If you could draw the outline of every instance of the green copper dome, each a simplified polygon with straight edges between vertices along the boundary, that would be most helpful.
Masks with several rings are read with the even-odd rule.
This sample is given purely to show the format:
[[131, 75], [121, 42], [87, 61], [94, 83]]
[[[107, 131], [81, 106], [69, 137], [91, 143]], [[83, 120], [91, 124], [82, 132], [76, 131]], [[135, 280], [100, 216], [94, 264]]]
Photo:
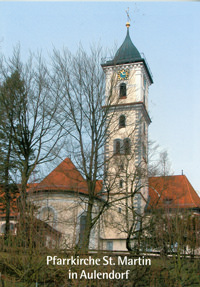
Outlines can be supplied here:
[[106, 61], [106, 63], [102, 64], [102, 66], [106, 66], [122, 64], [137, 62], [143, 60], [139, 52], [132, 42], [129, 33], [129, 23], [127, 23], [127, 34], [125, 39], [123, 43], [116, 53], [113, 59], [113, 60]]
[[130, 23], [126, 23], [127, 30], [127, 34], [125, 39], [123, 43], [119, 49], [117, 51], [113, 59], [112, 60], [108, 60], [104, 59], [103, 63], [100, 65], [104, 68], [105, 67], [131, 63], [142, 62], [144, 65], [149, 76], [151, 83], [153, 83], [153, 80], [151, 72], [149, 67], [143, 55], [143, 57], [142, 58], [139, 52], [132, 42], [130, 37], [129, 32]]
[[132, 42], [129, 33], [129, 28], [127, 28], [127, 34], [125, 39], [123, 43], [116, 53], [114, 58], [113, 61], [115, 64], [128, 63], [129, 63], [141, 60], [142, 59], [140, 55], [140, 54], [137, 49]]

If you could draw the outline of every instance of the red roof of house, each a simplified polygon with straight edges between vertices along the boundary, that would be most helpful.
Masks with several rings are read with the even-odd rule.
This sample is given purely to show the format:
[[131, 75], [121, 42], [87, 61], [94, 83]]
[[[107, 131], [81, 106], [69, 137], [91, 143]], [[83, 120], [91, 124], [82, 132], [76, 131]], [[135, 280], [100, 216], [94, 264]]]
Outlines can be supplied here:
[[[81, 193], [88, 194], [88, 187], [86, 181], [81, 174], [77, 169], [69, 158], [67, 158], [62, 162], [49, 174], [39, 183], [31, 183], [27, 185], [27, 192], [42, 191], [68, 191], [68, 192], [72, 191]], [[11, 201], [11, 216], [17, 216], [18, 212], [16, 201], [17, 197], [19, 197], [19, 191]], [[4, 199], [4, 194], [0, 188], [0, 217], [5, 217], [5, 205], [3, 201]], [[96, 180], [96, 188], [95, 190], [97, 195], [101, 191], [102, 187], [102, 180]], [[21, 185], [18, 185], [19, 190]]]
[[200, 198], [190, 183], [185, 175], [181, 175], [177, 176], [152, 177], [149, 178], [149, 195], [150, 197], [149, 208], [185, 208], [183, 209], [192, 208], [200, 208]]
[[95, 188], [96, 193], [97, 193], [101, 192], [103, 185], [103, 180], [97, 180], [96, 183], [96, 190]]
[[[19, 183], [17, 186], [16, 184], [16, 189], [14, 193], [10, 193], [10, 216], [13, 217], [17, 217], [19, 213], [19, 210], [17, 204], [17, 199], [18, 199], [20, 195], [20, 190], [21, 186]], [[0, 218], [6, 217], [6, 209], [5, 194], [3, 190], [2, 186], [0, 186]], [[29, 190], [37, 185], [37, 183], [31, 183], [27, 185], [27, 191], [29, 191]]]
[[[10, 216], [12, 217], [16, 217], [18, 213], [17, 204], [16, 200], [19, 195], [19, 194], [16, 189], [15, 192], [10, 194]], [[6, 205], [5, 192], [3, 190], [2, 186], [0, 186], [0, 217], [5, 217], [6, 215]]]
[[49, 174], [37, 185], [32, 189], [30, 189], [30, 191], [34, 190], [41, 191], [54, 191], [52, 190], [61, 191], [73, 191], [80, 192], [86, 194], [88, 194], [88, 190], [86, 181], [85, 180], [77, 169], [69, 158], [67, 158], [62, 162]]
[[[148, 209], [155, 208], [161, 208], [165, 207], [170, 208], [200, 208], [200, 199], [198, 195], [184, 174], [180, 176], [149, 177], [149, 192], [150, 200], [148, 205]], [[67, 158], [62, 162], [48, 175], [38, 184], [31, 184], [27, 187], [28, 192], [35, 191], [72, 191], [81, 193], [88, 194], [88, 189], [86, 181], [81, 174], [77, 169], [69, 158]], [[102, 180], [97, 180], [96, 185], [96, 191], [97, 193], [101, 191], [103, 184]], [[17, 210], [16, 205], [16, 199], [14, 199], [12, 203], [13, 204], [12, 215], [16, 214]], [[0, 210], [1, 216], [4, 216], [3, 205], [3, 201], [0, 205]], [[3, 197], [3, 194], [0, 195]]]

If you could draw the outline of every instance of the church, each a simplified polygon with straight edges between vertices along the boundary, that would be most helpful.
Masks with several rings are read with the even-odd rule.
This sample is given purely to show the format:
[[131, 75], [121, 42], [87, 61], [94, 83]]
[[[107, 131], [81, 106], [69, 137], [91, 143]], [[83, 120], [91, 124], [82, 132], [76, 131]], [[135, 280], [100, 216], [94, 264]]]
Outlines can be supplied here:
[[[154, 208], [186, 209], [200, 214], [200, 198], [184, 175], [165, 177], [148, 177], [148, 128], [151, 122], [148, 110], [149, 87], [153, 82], [152, 74], [145, 58], [139, 52], [130, 38], [130, 23], [126, 22], [126, 38], [111, 60], [105, 60], [102, 64], [102, 68], [105, 74], [105, 105], [101, 109], [107, 109], [106, 129], [107, 137], [104, 149], [105, 159], [105, 178], [96, 182], [95, 192], [94, 217], [105, 200], [107, 190], [109, 190], [109, 199], [108, 206], [92, 228], [90, 237], [89, 248], [93, 250], [104, 250], [127, 251], [127, 236], [134, 230], [141, 230], [141, 220], [146, 212]], [[86, 222], [86, 212], [88, 201], [88, 187], [84, 178], [70, 158], [66, 158], [39, 183], [30, 184], [28, 190], [28, 200], [37, 207], [36, 217], [38, 221], [45, 223], [46, 237], [46, 246], [58, 245], [69, 250], [81, 242]], [[14, 231], [16, 220], [16, 214], [13, 210], [11, 223]], [[2, 212], [0, 231], [4, 234], [4, 217]], [[109, 93], [112, 87], [112, 94]]]

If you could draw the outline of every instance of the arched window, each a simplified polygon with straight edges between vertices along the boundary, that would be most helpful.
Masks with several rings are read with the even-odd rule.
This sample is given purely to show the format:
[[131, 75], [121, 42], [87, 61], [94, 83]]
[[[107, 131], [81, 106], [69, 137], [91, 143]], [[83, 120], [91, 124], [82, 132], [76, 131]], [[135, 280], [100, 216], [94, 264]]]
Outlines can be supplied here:
[[126, 96], [126, 84], [125, 83], [121, 83], [120, 86], [119, 97], [121, 98], [125, 98]]
[[123, 180], [121, 178], [119, 182], [119, 187], [122, 188], [123, 188]]
[[119, 128], [122, 128], [126, 126], [126, 117], [124, 115], [120, 115], [119, 120]]
[[114, 142], [114, 154], [118, 155], [122, 153], [123, 145], [122, 144], [122, 140], [118, 139], [115, 139]]
[[82, 246], [83, 242], [84, 235], [86, 226], [86, 215], [84, 214], [82, 214], [80, 218], [80, 227], [79, 242], [79, 246]]
[[129, 138], [125, 138], [124, 141], [124, 154], [128, 155], [129, 154], [131, 153], [131, 143]]

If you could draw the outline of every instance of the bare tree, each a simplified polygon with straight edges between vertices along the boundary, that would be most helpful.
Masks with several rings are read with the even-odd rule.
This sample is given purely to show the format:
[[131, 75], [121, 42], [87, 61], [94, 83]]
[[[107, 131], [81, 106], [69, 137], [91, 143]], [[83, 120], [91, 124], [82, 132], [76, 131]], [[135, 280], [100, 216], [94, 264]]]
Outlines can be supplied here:
[[86, 180], [88, 192], [88, 199], [86, 202], [86, 208], [85, 212], [86, 216], [85, 228], [82, 243], [82, 248], [87, 249], [89, 245], [89, 241], [91, 232], [107, 205], [109, 197], [109, 192], [104, 193], [104, 199], [98, 207], [95, 202], [99, 196], [96, 192], [97, 188], [97, 181], [104, 178], [104, 164], [105, 160], [104, 153], [104, 146], [107, 139], [108, 115], [110, 100], [112, 96], [112, 91], [114, 84], [110, 88], [109, 96], [107, 102], [107, 106], [103, 108], [105, 105], [105, 78], [104, 73], [101, 67], [102, 48], [92, 48], [89, 55], [80, 47], [76, 55], [73, 56], [66, 48], [62, 53], [55, 51], [53, 56], [54, 66], [57, 76], [57, 82], [60, 87], [59, 93], [62, 100], [61, 104], [60, 113], [62, 116], [60, 123], [64, 129], [68, 140], [66, 150], [81, 173]]
[[173, 175], [173, 172], [171, 168], [171, 163], [169, 158], [168, 151], [164, 149], [160, 149], [162, 148], [154, 141], [149, 141], [148, 145], [149, 149], [149, 157], [148, 155], [149, 160], [148, 167], [148, 171], [149, 177], [154, 176], [164, 176]]
[[[15, 49], [11, 58], [6, 59], [2, 56], [0, 61], [1, 81], [4, 85], [1, 90], [1, 104], [4, 111], [4, 116], [9, 126], [9, 130], [4, 129], [5, 134], [11, 139], [10, 145], [11, 145], [16, 158], [15, 162], [16, 172], [20, 177], [18, 181], [20, 184], [20, 193], [21, 213], [25, 213], [27, 190], [27, 184], [32, 173], [37, 165], [54, 159], [55, 155], [54, 152], [59, 140], [62, 136], [62, 127], [58, 125], [56, 120], [58, 109], [59, 99], [56, 93], [57, 88], [54, 84], [54, 75], [50, 72], [41, 56], [31, 56], [27, 62], [23, 63], [20, 58], [20, 49]], [[12, 87], [5, 88], [9, 78], [14, 76], [18, 78]]]
[[180, 256], [187, 255], [194, 256], [199, 249], [200, 243], [200, 235], [198, 230], [199, 226], [199, 216], [191, 210], [183, 209], [177, 209], [171, 210], [165, 207], [161, 208], [154, 206], [154, 210], [152, 207], [151, 213], [149, 217], [149, 223], [146, 241], [148, 247], [155, 251], [156, 250], [160, 252], [161, 254], [166, 256], [170, 253], [174, 253], [180, 260]]
[[[119, 220], [115, 222], [115, 227], [120, 234], [126, 233], [126, 248], [130, 251], [137, 251], [142, 250], [145, 240], [145, 238], [151, 228], [151, 219], [149, 213], [146, 213], [148, 206], [149, 200], [148, 196], [145, 196], [144, 189], [148, 193], [149, 184], [148, 181], [148, 176], [167, 176], [171, 171], [167, 151], [160, 151], [160, 147], [154, 142], [148, 143], [149, 149], [149, 153], [146, 149], [146, 156], [142, 157], [137, 165], [133, 165], [133, 158], [137, 156], [139, 150], [143, 149], [143, 142], [142, 135], [140, 135], [139, 139], [135, 141], [131, 151], [131, 155], [127, 156], [121, 155], [121, 158], [118, 158], [119, 163], [116, 165], [120, 168], [122, 162], [127, 164], [123, 165], [123, 170], [119, 171], [120, 178], [125, 180], [120, 184], [124, 187], [119, 189], [115, 186], [115, 190], [119, 190], [119, 193], [123, 191], [124, 193], [124, 198], [120, 197], [118, 205], [114, 204], [120, 209], [121, 216], [118, 215]], [[144, 205], [143, 209], [138, 208], [138, 200], [141, 196]], [[133, 132], [132, 138], [138, 138], [134, 136], [134, 129]], [[168, 185], [166, 185], [162, 188], [165, 190]], [[138, 130], [136, 125], [135, 130]], [[147, 169], [147, 163], [148, 165], [148, 172]]]
[[[119, 130], [119, 117], [118, 106], [119, 98], [118, 94], [119, 90], [118, 72], [118, 68], [114, 69], [108, 84], [105, 88], [105, 76], [101, 66], [102, 50], [98, 48], [92, 48], [89, 55], [80, 47], [77, 53], [73, 55], [66, 49], [61, 53], [55, 50], [53, 56], [54, 66], [57, 76], [57, 83], [60, 88], [59, 93], [62, 100], [60, 114], [60, 123], [65, 131], [68, 140], [66, 149], [75, 164], [81, 172], [87, 183], [88, 195], [86, 202], [84, 232], [82, 242], [83, 249], [87, 249], [89, 245], [91, 231], [107, 207], [118, 202], [126, 200], [126, 207], [131, 197], [134, 197], [136, 192], [131, 194], [128, 189], [125, 193], [121, 192], [116, 184], [119, 174], [116, 168], [116, 160], [117, 158], [115, 150], [108, 154], [104, 147], [113, 140], [115, 135]], [[135, 124], [135, 111], [133, 115], [123, 143], [126, 161], [124, 163], [128, 171], [123, 174], [129, 184], [129, 189], [131, 184], [137, 181], [131, 179], [136, 172], [136, 168], [133, 162], [138, 150], [139, 143], [135, 136], [139, 125], [141, 125], [142, 117]], [[100, 196], [96, 193], [98, 179], [104, 180], [103, 200], [97, 206], [96, 201]], [[137, 169], [137, 176], [144, 166], [138, 164]], [[130, 139], [132, 143], [130, 152]], [[130, 93], [134, 92], [132, 87]], [[140, 172], [140, 183], [142, 179]], [[114, 190], [115, 196], [112, 195]]]
[[23, 83], [20, 79], [20, 74], [16, 71], [9, 75], [1, 85], [0, 90], [0, 103], [1, 101], [0, 110], [0, 119], [1, 123], [0, 128], [0, 138], [1, 152], [0, 156], [1, 160], [0, 169], [2, 188], [2, 193], [1, 200], [3, 200], [2, 204], [5, 206], [5, 215], [6, 221], [5, 230], [5, 234], [4, 236], [6, 241], [8, 236], [10, 228], [10, 205], [13, 198], [13, 191], [17, 189], [16, 186], [14, 189], [14, 184], [11, 177], [11, 173], [13, 172], [16, 165], [15, 157], [16, 155], [13, 149], [13, 131], [7, 116], [7, 112], [5, 106], [5, 98], [6, 100], [6, 105], [10, 108], [9, 115], [13, 122], [16, 120], [16, 108], [19, 104], [19, 100], [18, 95], [22, 93], [23, 87]]

